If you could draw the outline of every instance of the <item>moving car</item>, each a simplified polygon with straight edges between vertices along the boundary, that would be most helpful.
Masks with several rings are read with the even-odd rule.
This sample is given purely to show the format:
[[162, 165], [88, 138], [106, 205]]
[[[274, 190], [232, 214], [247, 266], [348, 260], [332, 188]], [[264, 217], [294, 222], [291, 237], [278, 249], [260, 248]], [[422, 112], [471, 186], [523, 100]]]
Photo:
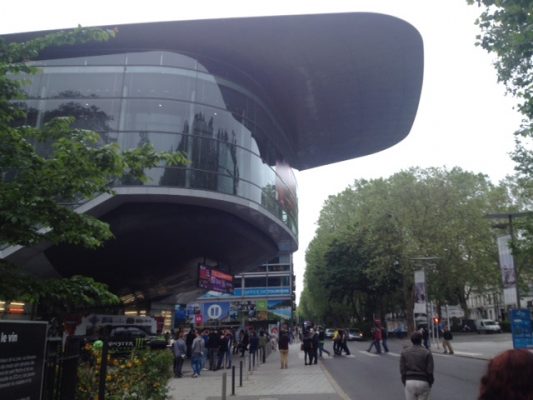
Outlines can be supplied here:
[[347, 329], [348, 335], [347, 340], [352, 341], [358, 341], [363, 340], [363, 333], [361, 330], [357, 329]]
[[335, 329], [331, 328], [326, 328], [324, 334], [325, 332], [325, 338], [330, 339], [332, 339], [334, 335], [335, 331]]

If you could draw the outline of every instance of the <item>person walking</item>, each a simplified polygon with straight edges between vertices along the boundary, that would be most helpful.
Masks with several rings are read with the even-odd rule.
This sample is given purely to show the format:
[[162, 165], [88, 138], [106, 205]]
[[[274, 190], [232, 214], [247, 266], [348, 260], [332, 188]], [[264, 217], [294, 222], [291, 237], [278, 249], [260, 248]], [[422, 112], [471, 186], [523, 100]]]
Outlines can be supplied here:
[[227, 329], [225, 332], [225, 335], [227, 339], [227, 345], [226, 358], [225, 365], [226, 369], [230, 369], [232, 365], [232, 361], [233, 349], [235, 340], [231, 330]]
[[281, 369], [287, 369], [288, 367], [288, 363], [289, 343], [290, 339], [288, 334], [286, 330], [283, 329], [279, 331], [278, 347], [280, 354]]
[[218, 349], [216, 370], [223, 369], [224, 367], [224, 359], [228, 351], [228, 337], [227, 337], [225, 332], [221, 331], [220, 334], [219, 341], [219, 345]]
[[186, 354], [187, 358], [191, 358], [191, 353], [192, 343], [195, 337], [196, 337], [194, 329], [192, 325], [191, 326], [187, 334], [186, 339], [187, 352]]
[[351, 354], [349, 349], [347, 345], [348, 335], [348, 331], [346, 330], [340, 330], [339, 332], [340, 334], [339, 355], [342, 355], [342, 351], [344, 350], [347, 356]]
[[367, 352], [371, 352], [371, 351], [374, 346], [377, 354], [381, 354], [381, 348], [380, 343], [382, 339], [382, 336], [380, 327], [376, 324], [372, 327], [371, 331], [372, 335], [372, 341], [368, 349], [367, 348]]
[[[312, 360], [312, 354], [311, 356], [312, 348], [312, 334], [311, 329], [309, 330], [304, 332], [303, 340], [302, 342], [302, 346], [304, 353], [304, 364], [306, 365], [310, 365]], [[308, 361], [309, 358], [309, 363]]]
[[249, 335], [247, 330], [241, 330], [240, 339], [240, 345], [239, 345], [241, 352], [241, 357], [244, 357], [244, 355], [248, 347], [249, 341]]
[[321, 359], [323, 357], [323, 353], [327, 353], [329, 357], [330, 356], [331, 356], [330, 352], [324, 348], [325, 342], [325, 331], [323, 327], [319, 327], [319, 331], [318, 335], [319, 341], [319, 355]]
[[387, 340], [388, 334], [387, 330], [386, 325], [382, 325], [384, 326], [380, 326], [381, 334], [381, 342], [383, 349], [385, 353], [388, 353], [389, 351], [387, 344]]
[[214, 371], [217, 369], [218, 355], [218, 351], [220, 344], [220, 336], [217, 330], [214, 329], [209, 333], [207, 345], [208, 353], [209, 366], [209, 370]]
[[402, 383], [404, 384], [404, 392], [406, 400], [429, 400], [431, 388], [434, 381], [434, 364], [432, 355], [430, 351], [422, 347], [422, 334], [416, 330], [411, 336], [412, 346], [408, 347], [402, 351], [400, 358], [400, 371]]
[[317, 332], [312, 329], [311, 328], [312, 339], [312, 343], [311, 358], [310, 363], [313, 364], [317, 364], [318, 355], [319, 341], [319, 337], [318, 332]]
[[341, 343], [340, 345], [341, 338], [340, 329], [337, 329], [334, 334], [333, 339], [332, 337], [333, 343], [333, 350], [335, 355], [341, 355]]
[[182, 369], [184, 361], [186, 357], [187, 350], [186, 343], [184, 339], [184, 333], [180, 332], [177, 339], [173, 342], [172, 348], [174, 356], [174, 375], [177, 379], [182, 377]]
[[443, 332], [442, 336], [443, 338], [443, 343], [442, 343], [444, 351], [444, 354], [454, 354], [453, 348], [451, 345], [451, 341], [453, 338], [453, 336], [451, 332], [448, 327], [449, 326], [445, 326]]
[[255, 360], [257, 356], [257, 351], [259, 347], [259, 338], [256, 331], [254, 330], [251, 335], [249, 345], [249, 355]]
[[199, 332], [196, 332], [196, 336], [193, 341], [191, 347], [191, 361], [193, 372], [192, 378], [196, 378], [200, 376], [202, 368], [202, 359], [205, 352], [205, 347], [204, 340], [201, 336]]

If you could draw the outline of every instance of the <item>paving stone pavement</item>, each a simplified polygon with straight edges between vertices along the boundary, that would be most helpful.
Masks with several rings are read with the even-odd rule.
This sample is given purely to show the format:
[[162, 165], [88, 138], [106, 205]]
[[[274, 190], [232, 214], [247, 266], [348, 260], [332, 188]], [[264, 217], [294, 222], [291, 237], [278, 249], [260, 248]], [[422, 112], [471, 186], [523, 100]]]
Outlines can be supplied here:
[[248, 364], [242, 363], [246, 365], [243, 371], [243, 386], [239, 388], [239, 361], [246, 358], [234, 357], [236, 368], [235, 396], [231, 396], [231, 368], [217, 371], [202, 371], [202, 376], [193, 379], [189, 361], [184, 366], [184, 378], [172, 379], [169, 384], [171, 400], [213, 400], [222, 398], [222, 373], [227, 372], [226, 398], [244, 400], [339, 400], [348, 399], [322, 366], [320, 360], [317, 365], [304, 365], [303, 353], [298, 342], [290, 345], [288, 369], [281, 369], [279, 355], [277, 351], [272, 352], [264, 364], [260, 362], [255, 370], [247, 374]]

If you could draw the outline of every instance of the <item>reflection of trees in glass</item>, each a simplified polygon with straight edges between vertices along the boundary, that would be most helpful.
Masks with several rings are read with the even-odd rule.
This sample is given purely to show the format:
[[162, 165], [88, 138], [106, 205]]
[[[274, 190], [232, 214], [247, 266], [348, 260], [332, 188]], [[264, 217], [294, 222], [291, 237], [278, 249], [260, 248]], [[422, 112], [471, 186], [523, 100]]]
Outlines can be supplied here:
[[273, 184], [267, 184], [262, 188], [261, 199], [261, 204], [267, 209], [275, 215], [279, 217], [279, 213], [280, 209], [277, 200], [277, 195], [276, 186]]
[[236, 145], [237, 141], [235, 132], [233, 130], [230, 137], [227, 131], [220, 128], [217, 133], [217, 145], [218, 171], [219, 173], [225, 176], [229, 175], [232, 183], [231, 194], [237, 194], [239, 179], [239, 170], [237, 160], [237, 147]]
[[[187, 187], [186, 182], [186, 175], [187, 171], [186, 167], [180, 166], [175, 166], [171, 167], [165, 167], [165, 170], [160, 180], [160, 186]], [[189, 159], [189, 125], [188, 121], [185, 121], [181, 136], [181, 140], [177, 147], [177, 151], [183, 153]], [[170, 149], [171, 153], [174, 149]]]
[[111, 127], [107, 124], [114, 119], [108, 115], [98, 107], [94, 105], [85, 105], [75, 102], [62, 103], [58, 108], [44, 113], [44, 121], [45, 123], [56, 117], [70, 116], [75, 118], [72, 128], [92, 130], [102, 134], [110, 131]]
[[191, 167], [191, 187], [196, 188], [201, 188], [215, 190], [217, 187], [217, 175], [212, 172], [217, 171], [218, 161], [218, 156], [216, 146], [216, 142], [214, 138], [213, 118], [206, 119], [202, 113], [195, 114], [192, 129], [192, 150], [190, 155]]
[[53, 98], [69, 98], [78, 99], [86, 97], [90, 97], [93, 98], [98, 97], [94, 94], [87, 96], [88, 95], [83, 95], [80, 91], [72, 90], [65, 90], [52, 97]]

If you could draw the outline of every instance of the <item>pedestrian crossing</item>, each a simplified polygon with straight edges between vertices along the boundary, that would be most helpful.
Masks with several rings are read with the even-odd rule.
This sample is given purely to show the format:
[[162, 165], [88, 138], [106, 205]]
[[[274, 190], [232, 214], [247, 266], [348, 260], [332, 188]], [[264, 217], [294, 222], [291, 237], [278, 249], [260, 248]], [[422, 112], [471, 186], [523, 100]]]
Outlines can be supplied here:
[[380, 354], [375, 353], [362, 350], [359, 350], [359, 353], [369, 357], [378, 357], [385, 356], [400, 357], [400, 354], [392, 352], [383, 352]]

